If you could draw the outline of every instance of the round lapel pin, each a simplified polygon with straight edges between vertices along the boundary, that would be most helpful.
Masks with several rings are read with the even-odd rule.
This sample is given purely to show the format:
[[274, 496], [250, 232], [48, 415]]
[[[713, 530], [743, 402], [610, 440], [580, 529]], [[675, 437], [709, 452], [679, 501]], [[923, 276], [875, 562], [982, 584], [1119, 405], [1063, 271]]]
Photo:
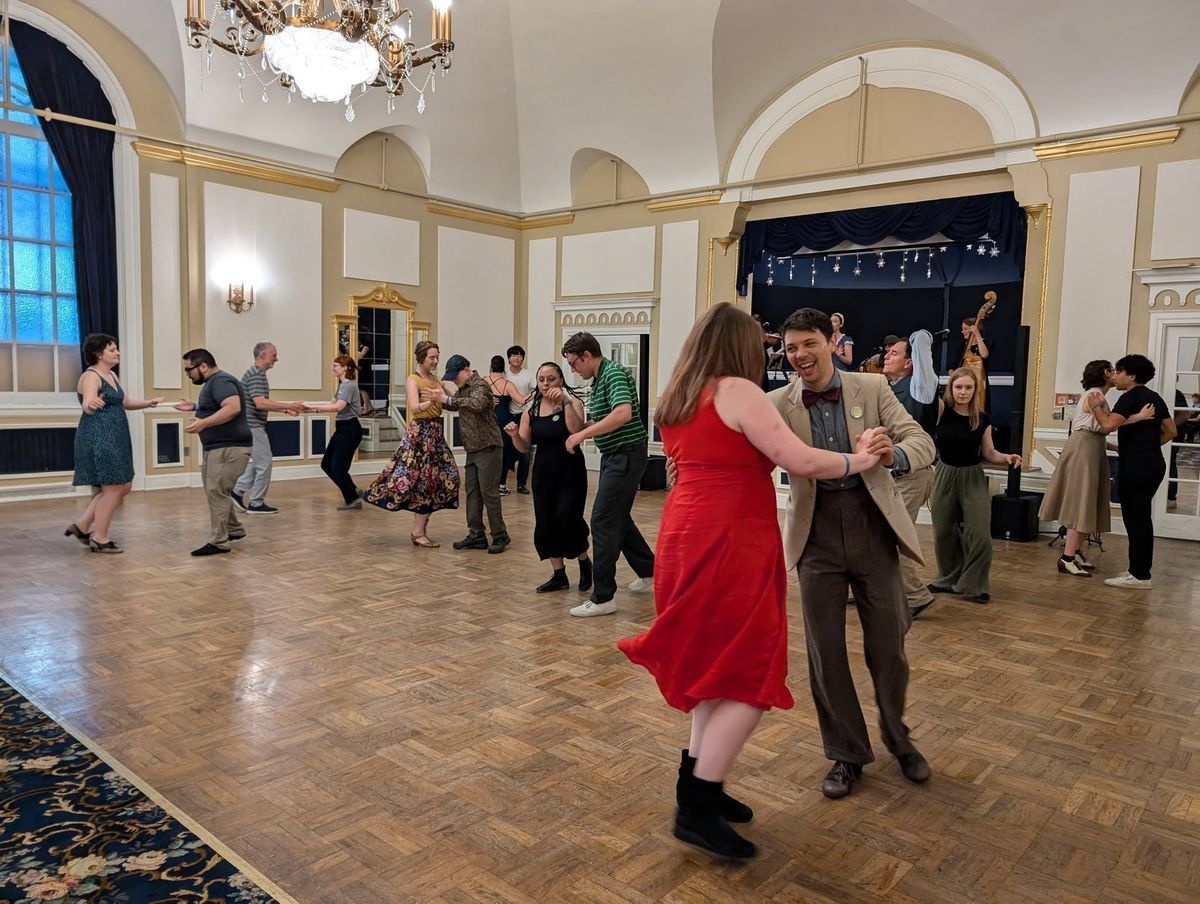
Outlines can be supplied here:
[[863, 416], [863, 410], [861, 406], [854, 406], [850, 411], [851, 417], [855, 419], [861, 419]]

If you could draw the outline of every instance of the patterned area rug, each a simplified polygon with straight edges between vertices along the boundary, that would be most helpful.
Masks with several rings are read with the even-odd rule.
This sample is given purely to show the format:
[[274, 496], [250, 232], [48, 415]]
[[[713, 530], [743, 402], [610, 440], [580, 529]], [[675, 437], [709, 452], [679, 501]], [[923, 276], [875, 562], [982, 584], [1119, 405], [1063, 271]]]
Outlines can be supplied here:
[[4, 681], [0, 679], [0, 902], [179, 902], [272, 902], [273, 898]]

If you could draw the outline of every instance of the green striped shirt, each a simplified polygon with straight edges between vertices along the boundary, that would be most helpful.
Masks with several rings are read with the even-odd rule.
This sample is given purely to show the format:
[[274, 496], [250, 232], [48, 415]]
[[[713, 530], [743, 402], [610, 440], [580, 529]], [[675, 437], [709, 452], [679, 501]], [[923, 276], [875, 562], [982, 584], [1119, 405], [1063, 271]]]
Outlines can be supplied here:
[[605, 435], [594, 437], [594, 442], [601, 453], [606, 453], [631, 444], [646, 444], [648, 437], [640, 418], [640, 408], [636, 385], [628, 370], [604, 357], [593, 383], [588, 403], [588, 419], [593, 422], [599, 422], [609, 415], [618, 405], [629, 404], [633, 407], [631, 420], [617, 430]]

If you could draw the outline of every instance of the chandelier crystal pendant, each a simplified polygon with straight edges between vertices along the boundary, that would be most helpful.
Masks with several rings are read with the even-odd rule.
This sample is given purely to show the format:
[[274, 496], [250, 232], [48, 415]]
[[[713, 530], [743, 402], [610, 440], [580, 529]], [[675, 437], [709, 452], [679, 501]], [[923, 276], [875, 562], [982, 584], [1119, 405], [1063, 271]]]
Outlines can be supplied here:
[[[450, 70], [454, 45], [451, 35], [451, 0], [432, 0], [432, 40], [419, 47], [413, 40], [413, 12], [398, 0], [212, 0], [212, 19], [207, 14], [208, 0], [187, 0], [186, 26], [190, 47], [203, 50], [209, 58], [215, 45], [239, 59], [239, 92], [248, 72], [262, 84], [264, 101], [269, 87], [275, 84], [314, 102], [345, 103], [347, 120], [353, 120], [356, 87], [364, 95], [371, 86], [385, 89], [391, 111], [393, 99], [403, 94], [407, 85], [418, 93], [418, 112], [424, 112], [426, 89], [433, 90], [435, 73]], [[413, 80], [415, 70], [430, 66], [421, 85]], [[262, 54], [262, 66], [247, 65], [248, 58]]]

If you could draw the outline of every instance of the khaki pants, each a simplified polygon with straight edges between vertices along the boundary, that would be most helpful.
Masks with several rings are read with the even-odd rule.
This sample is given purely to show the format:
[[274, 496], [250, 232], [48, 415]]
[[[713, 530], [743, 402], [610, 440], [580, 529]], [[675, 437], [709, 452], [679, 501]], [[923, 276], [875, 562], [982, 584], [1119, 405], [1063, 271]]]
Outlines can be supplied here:
[[250, 458], [251, 450], [249, 446], [233, 446], [204, 451], [202, 459], [202, 480], [209, 509], [211, 525], [209, 544], [225, 547], [229, 544], [231, 530], [234, 534], [244, 534], [244, 529], [237, 516], [230, 493], [238, 480], [245, 471]]
[[[917, 522], [919, 510], [929, 499], [935, 474], [930, 466], [910, 473], [896, 480], [896, 485], [905, 504], [906, 511], [915, 526]], [[933, 597], [920, 571], [920, 566], [913, 560], [901, 554], [900, 561], [900, 571], [909, 608], [915, 608], [930, 602]]]
[[485, 538], [483, 511], [486, 506], [489, 525], [491, 529], [493, 543], [508, 539], [508, 533], [502, 515], [499, 490], [503, 453], [502, 447], [497, 446], [480, 451], [467, 453], [464, 468], [464, 480], [466, 491], [466, 512], [469, 538], [473, 539]]

